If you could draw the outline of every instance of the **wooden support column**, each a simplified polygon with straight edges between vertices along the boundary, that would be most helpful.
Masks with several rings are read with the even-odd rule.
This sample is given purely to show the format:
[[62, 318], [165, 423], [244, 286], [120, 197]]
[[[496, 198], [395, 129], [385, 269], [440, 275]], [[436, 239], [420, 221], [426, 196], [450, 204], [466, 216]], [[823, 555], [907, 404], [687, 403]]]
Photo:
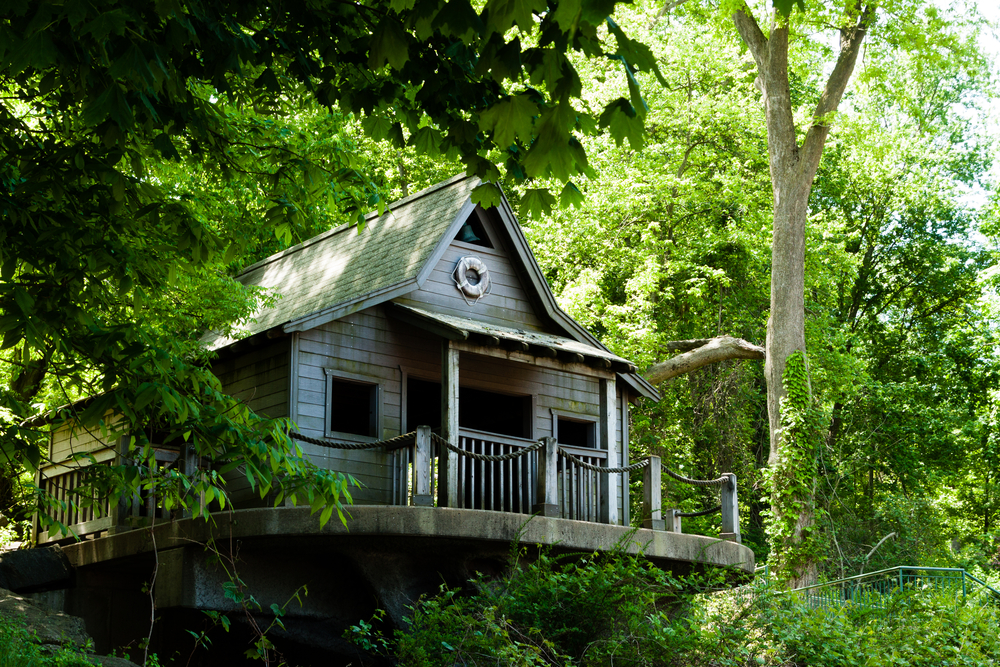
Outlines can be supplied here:
[[[186, 477], [193, 482], [196, 481], [199, 474], [199, 458], [193, 444], [189, 443], [185, 443], [182, 448], [183, 466], [183, 472]], [[182, 518], [190, 518], [193, 514], [192, 509], [190, 508], [183, 510]], [[204, 504], [205, 500], [204, 494], [201, 494], [198, 500], [199, 503]]]
[[[620, 397], [620, 409], [619, 413], [622, 424], [620, 425], [622, 454], [621, 457], [621, 465], [626, 466], [630, 465], [630, 444], [629, 421], [629, 403], [628, 399], [629, 395], [627, 391], [623, 391]], [[630, 497], [629, 492], [630, 488], [629, 479], [630, 474], [626, 473], [622, 478], [622, 525], [627, 526], [631, 525], [630, 506]]]
[[[600, 380], [600, 445], [607, 450], [606, 467], [611, 468], [618, 468], [618, 460], [616, 424], [616, 414], [617, 402], [615, 377]], [[603, 523], [615, 525], [619, 523], [618, 500], [618, 490], [622, 475], [618, 474], [602, 474], [600, 479], [601, 495], [600, 519]]]
[[431, 439], [431, 426], [418, 426], [416, 430], [416, 436], [413, 459], [413, 506], [433, 506], [430, 483]]
[[558, 459], [558, 443], [556, 439], [551, 437], [543, 438], [544, 446], [538, 453], [537, 502], [532, 508], [532, 512], [541, 516], [558, 518], [561, 514], [558, 502], [558, 479], [557, 475]]
[[643, 527], [655, 530], [665, 530], [665, 523], [662, 517], [661, 460], [659, 456], [649, 456], [650, 464], [643, 469]]
[[[110, 526], [108, 530], [108, 535], [113, 535], [128, 530], [127, 522], [127, 518], [132, 505], [132, 499], [123, 495], [116, 504], [109, 507], [110, 522]], [[124, 463], [124, 459], [128, 454], [129, 435], [122, 435], [116, 443], [114, 465], [119, 466]]]
[[721, 486], [722, 525], [721, 538], [727, 540], [741, 543], [741, 538], [739, 526], [739, 516], [737, 492], [737, 479], [735, 473], [726, 473], [730, 483]]
[[[442, 343], [441, 412], [441, 436], [455, 446], [459, 446], [459, 350], [452, 345], [452, 341], [445, 339]], [[459, 507], [458, 490], [458, 456], [447, 447], [441, 446], [439, 454], [439, 479], [438, 490], [439, 494], [438, 507]]]

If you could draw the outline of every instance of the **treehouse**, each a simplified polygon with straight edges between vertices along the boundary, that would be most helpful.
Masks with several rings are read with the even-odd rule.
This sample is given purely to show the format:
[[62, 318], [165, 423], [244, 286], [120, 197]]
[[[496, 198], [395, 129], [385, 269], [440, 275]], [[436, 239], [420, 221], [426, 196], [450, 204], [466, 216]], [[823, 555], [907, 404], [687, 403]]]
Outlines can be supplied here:
[[[152, 543], [161, 549], [156, 593], [159, 609], [216, 609], [230, 607], [202, 553], [189, 545], [215, 530], [242, 540], [248, 580], [259, 576], [268, 591], [310, 582], [320, 591], [329, 568], [348, 573], [302, 616], [351, 622], [372, 611], [356, 600], [376, 598], [399, 621], [409, 601], [445, 581], [459, 581], [505, 554], [512, 540], [589, 551], [613, 548], [622, 541], [667, 567], [720, 566], [744, 573], [753, 571], [753, 553], [740, 545], [734, 476], [720, 477], [722, 529], [718, 538], [681, 534], [677, 512], [661, 517], [659, 459], [633, 460], [629, 447], [629, 410], [634, 401], [659, 397], [631, 362], [613, 353], [559, 308], [506, 200], [488, 211], [470, 201], [477, 179], [457, 177], [394, 203], [384, 215], [370, 215], [362, 229], [346, 224], [250, 266], [236, 280], [280, 294], [274, 305], [261, 310], [235, 340], [210, 333], [203, 342], [218, 354], [214, 369], [227, 391], [261, 414], [291, 419], [303, 452], [320, 466], [351, 474], [359, 483], [347, 528], [333, 521], [321, 529], [306, 508], [270, 507], [236, 474], [229, 485], [234, 512], [220, 517], [215, 528], [164, 514], [153, 498], [137, 498], [99, 516], [67, 509], [61, 520], [87, 539], [63, 548], [77, 570], [76, 591], [58, 603], [69, 610], [86, 608], [85, 596], [108, 596], [109, 609], [122, 601], [98, 586], [126, 563], [149, 561]], [[64, 464], [70, 452], [90, 451], [96, 464], [116, 457], [115, 446], [66, 426], [53, 433], [50, 466], [40, 474], [40, 483], [58, 495], [75, 486], [81, 473]], [[630, 477], [643, 478], [643, 517], [630, 517]], [[98, 638], [126, 637], [122, 624], [103, 617], [91, 631]], [[164, 451], [164, 465], [199, 466], [180, 451]], [[153, 531], [128, 530], [145, 517], [159, 517]], [[65, 539], [62, 535], [38, 534], [39, 543]]]

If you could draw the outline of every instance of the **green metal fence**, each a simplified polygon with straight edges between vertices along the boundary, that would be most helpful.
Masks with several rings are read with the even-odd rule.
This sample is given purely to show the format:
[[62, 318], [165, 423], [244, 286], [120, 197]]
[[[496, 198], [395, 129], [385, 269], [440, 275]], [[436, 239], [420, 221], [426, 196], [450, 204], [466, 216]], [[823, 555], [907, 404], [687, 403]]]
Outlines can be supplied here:
[[952, 595], [959, 601], [1000, 605], [1000, 593], [990, 585], [961, 568], [922, 567], [916, 566], [898, 566], [887, 569], [791, 590], [790, 594], [796, 595], [804, 603], [814, 607], [840, 605], [847, 603], [874, 609], [885, 609], [891, 601], [891, 594], [899, 591], [929, 589]]

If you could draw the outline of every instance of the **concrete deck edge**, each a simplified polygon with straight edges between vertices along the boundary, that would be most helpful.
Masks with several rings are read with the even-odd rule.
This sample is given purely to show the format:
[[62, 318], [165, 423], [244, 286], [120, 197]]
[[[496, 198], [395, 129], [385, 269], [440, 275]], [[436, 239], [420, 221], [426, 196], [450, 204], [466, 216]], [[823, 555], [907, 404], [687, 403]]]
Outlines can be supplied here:
[[205, 542], [211, 539], [247, 539], [256, 537], [361, 536], [437, 537], [478, 541], [510, 543], [516, 538], [523, 544], [538, 544], [582, 551], [609, 551], [623, 546], [628, 553], [642, 553], [653, 561], [665, 560], [735, 569], [752, 574], [755, 566], [754, 554], [748, 547], [716, 538], [586, 522], [479, 510], [398, 506], [352, 506], [347, 526], [334, 518], [321, 528], [318, 515], [311, 514], [308, 507], [287, 507], [248, 509], [213, 514], [211, 523], [203, 519], [184, 519], [77, 543], [63, 548], [74, 567], [83, 567], [149, 552]]

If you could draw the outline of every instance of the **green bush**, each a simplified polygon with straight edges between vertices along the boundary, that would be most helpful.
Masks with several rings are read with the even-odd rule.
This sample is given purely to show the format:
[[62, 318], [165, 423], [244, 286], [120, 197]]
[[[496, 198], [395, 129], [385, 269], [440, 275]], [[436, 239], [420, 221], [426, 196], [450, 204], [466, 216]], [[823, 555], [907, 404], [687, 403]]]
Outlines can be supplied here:
[[812, 607], [804, 601], [760, 583], [737, 592], [697, 594], [714, 583], [701, 578], [676, 579], [637, 557], [618, 554], [570, 558], [543, 553], [534, 563], [515, 565], [505, 577], [474, 582], [475, 593], [466, 596], [453, 589], [415, 605], [409, 628], [385, 640], [365, 622], [353, 628], [354, 641], [367, 650], [377, 650], [407, 667], [499, 666], [608, 667], [989, 667], [1000, 664], [1000, 610], [973, 598], [967, 603], [932, 590], [909, 590], [888, 596], [886, 609], [870, 609], [854, 605]]
[[78, 649], [61, 648], [50, 654], [43, 654], [41, 647], [31, 641], [31, 637], [23, 625], [10, 619], [0, 619], [0, 667], [93, 667], [93, 663]]
[[[444, 590], [439, 597], [423, 600], [414, 608], [408, 632], [397, 632], [388, 647], [399, 663], [411, 667], [449, 667], [453, 665], [500, 665], [521, 666], [548, 665], [593, 667], [614, 666], [654, 667], [684, 664], [680, 658], [697, 644], [685, 614], [679, 613], [691, 599], [680, 582], [639, 557], [620, 554], [559, 557], [543, 552], [532, 564], [514, 566], [504, 578], [474, 581], [476, 593], [464, 597], [454, 590]], [[373, 647], [370, 625], [364, 624], [352, 628], [358, 645]]]

